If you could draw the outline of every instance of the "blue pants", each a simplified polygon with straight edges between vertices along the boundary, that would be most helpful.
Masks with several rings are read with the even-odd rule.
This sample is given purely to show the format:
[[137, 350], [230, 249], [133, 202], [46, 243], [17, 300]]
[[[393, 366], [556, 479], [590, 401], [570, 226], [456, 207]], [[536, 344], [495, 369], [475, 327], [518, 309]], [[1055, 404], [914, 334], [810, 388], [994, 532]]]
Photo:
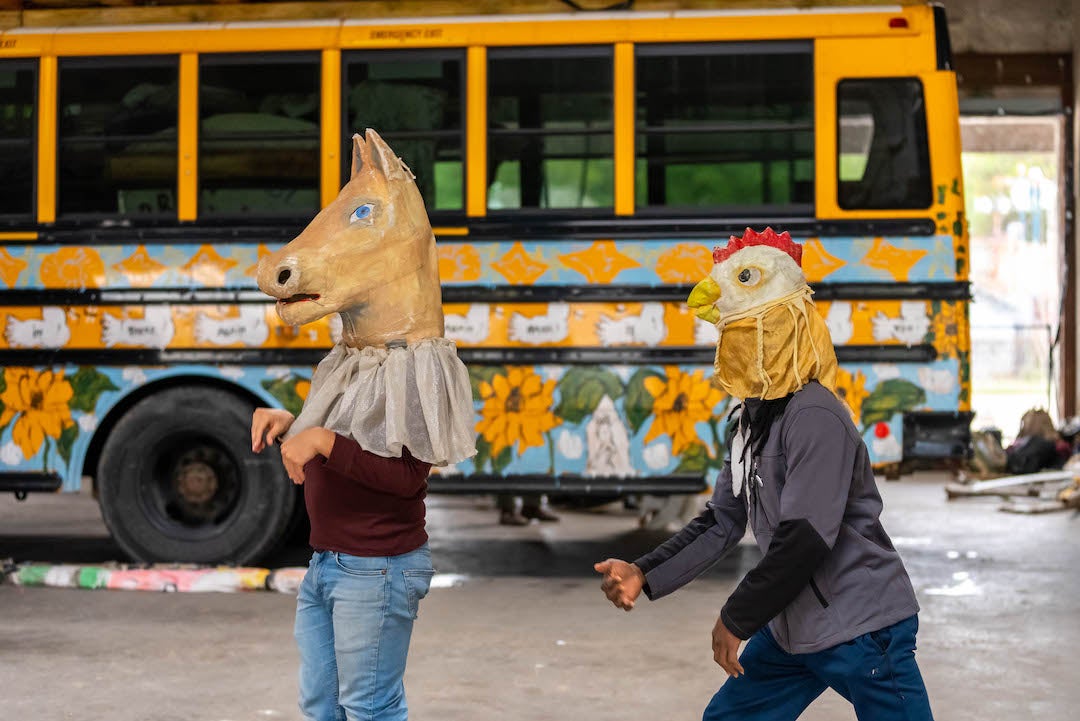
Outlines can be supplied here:
[[738, 678], [729, 678], [715, 695], [705, 710], [702, 721], [792, 721], [829, 686], [852, 703], [859, 721], [933, 721], [927, 693], [914, 656], [918, 618], [913, 616], [893, 625], [816, 653], [790, 655], [779, 646], [767, 626], [751, 637], [739, 659], [746, 673]]
[[307, 721], [406, 721], [408, 715], [403, 682], [409, 643], [420, 600], [426, 596], [434, 573], [427, 544], [413, 552], [393, 557], [360, 557], [331, 552], [315, 552], [298, 592], [295, 632], [300, 657], [299, 706]]

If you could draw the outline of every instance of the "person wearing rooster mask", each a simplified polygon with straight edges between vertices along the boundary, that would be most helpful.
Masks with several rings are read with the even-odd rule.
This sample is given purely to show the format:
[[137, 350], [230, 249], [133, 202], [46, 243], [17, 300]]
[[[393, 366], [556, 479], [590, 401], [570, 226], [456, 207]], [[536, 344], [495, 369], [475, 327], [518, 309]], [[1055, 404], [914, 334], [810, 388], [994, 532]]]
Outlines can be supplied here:
[[705, 709], [704, 721], [724, 719], [779, 721], [794, 719], [829, 686], [852, 703], [861, 721], [930, 721], [933, 715], [914, 654], [919, 608], [910, 579], [879, 518], [882, 507], [868, 452], [847, 407], [835, 394], [836, 358], [826, 324], [812, 303], [812, 293], [801, 270], [802, 247], [770, 228], [759, 234], [750, 229], [714, 252], [714, 268], [692, 291], [687, 304], [719, 329], [713, 382], [741, 403], [731, 416], [729, 455], [706, 510], [663, 545], [632, 563], [612, 558], [596, 564], [606, 596], [618, 607], [630, 611], [641, 592], [654, 601], [690, 582], [737, 545], [750, 522], [764, 558], [745, 576], [723, 606], [711, 635], [715, 661], [730, 675]]

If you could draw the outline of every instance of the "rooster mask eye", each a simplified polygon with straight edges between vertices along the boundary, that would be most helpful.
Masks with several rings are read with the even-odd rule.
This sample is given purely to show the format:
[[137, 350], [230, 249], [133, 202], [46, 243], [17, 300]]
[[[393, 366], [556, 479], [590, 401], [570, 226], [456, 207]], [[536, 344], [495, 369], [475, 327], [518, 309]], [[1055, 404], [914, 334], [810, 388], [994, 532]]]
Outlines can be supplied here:
[[741, 270], [737, 277], [740, 283], [741, 283], [745, 286], [750, 287], [757, 285], [761, 281], [762, 275], [760, 269], [753, 267], [748, 267]]

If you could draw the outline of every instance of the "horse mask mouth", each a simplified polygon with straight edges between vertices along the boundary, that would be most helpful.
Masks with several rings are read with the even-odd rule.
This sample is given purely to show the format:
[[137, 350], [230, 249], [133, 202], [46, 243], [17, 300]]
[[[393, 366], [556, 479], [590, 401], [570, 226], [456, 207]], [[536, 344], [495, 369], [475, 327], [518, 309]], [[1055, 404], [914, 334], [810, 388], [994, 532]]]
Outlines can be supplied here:
[[285, 306], [306, 301], [316, 301], [320, 299], [321, 295], [317, 294], [300, 293], [284, 298], [280, 298], [277, 302], [279, 306]]

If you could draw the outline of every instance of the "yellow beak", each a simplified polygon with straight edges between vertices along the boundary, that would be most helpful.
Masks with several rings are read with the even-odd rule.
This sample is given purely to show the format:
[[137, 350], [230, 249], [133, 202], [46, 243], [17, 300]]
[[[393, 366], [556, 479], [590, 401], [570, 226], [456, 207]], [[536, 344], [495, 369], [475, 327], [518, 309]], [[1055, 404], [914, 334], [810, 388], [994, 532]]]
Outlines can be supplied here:
[[695, 310], [695, 315], [708, 322], [714, 323], [719, 319], [720, 313], [714, 304], [721, 298], [721, 290], [719, 286], [709, 275], [693, 288], [687, 299], [687, 305]]

